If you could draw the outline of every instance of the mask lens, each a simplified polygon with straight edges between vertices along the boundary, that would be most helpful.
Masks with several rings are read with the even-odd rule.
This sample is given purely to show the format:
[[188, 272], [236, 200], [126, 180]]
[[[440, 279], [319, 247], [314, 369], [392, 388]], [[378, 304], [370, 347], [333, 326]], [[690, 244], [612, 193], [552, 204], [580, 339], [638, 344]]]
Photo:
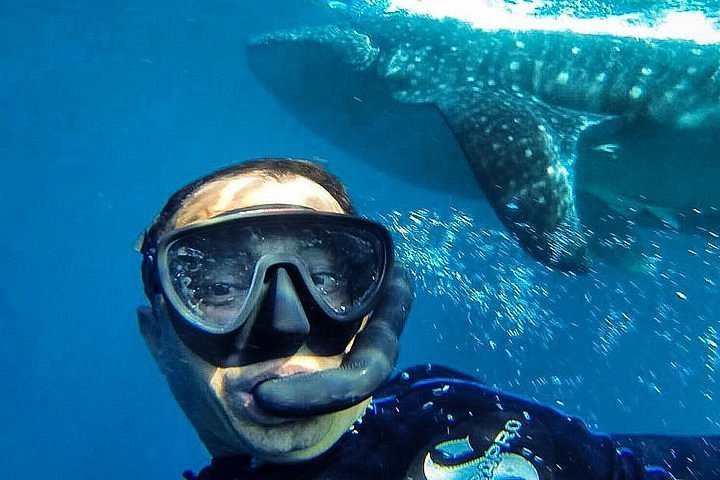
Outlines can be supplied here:
[[169, 296], [178, 309], [197, 323], [221, 330], [238, 326], [250, 315], [253, 305], [247, 300], [257, 293], [267, 271], [275, 265], [289, 264], [294, 266], [294, 282], [301, 282], [316, 304], [334, 319], [355, 318], [361, 309], [366, 313], [378, 290], [384, 274], [388, 254], [382, 228], [369, 222], [348, 217], [333, 217], [334, 221], [312, 215], [278, 215], [235, 219], [190, 230], [168, 244], [165, 258], [170, 286], [174, 294]]
[[342, 229], [330, 229], [317, 226], [310, 226], [302, 229], [298, 254], [307, 269], [315, 296], [339, 316], [351, 315], [364, 306], [375, 291], [384, 266], [384, 252], [382, 244], [378, 237], [360, 229], [346, 226]]
[[168, 251], [168, 264], [173, 290], [181, 301], [183, 309], [187, 310], [195, 317], [220, 328], [232, 325], [240, 316], [247, 299], [252, 281], [253, 268], [257, 261], [250, 252], [227, 250], [227, 239], [222, 239], [224, 231], [215, 233], [220, 237], [215, 239], [204, 235], [191, 235], [174, 244]]

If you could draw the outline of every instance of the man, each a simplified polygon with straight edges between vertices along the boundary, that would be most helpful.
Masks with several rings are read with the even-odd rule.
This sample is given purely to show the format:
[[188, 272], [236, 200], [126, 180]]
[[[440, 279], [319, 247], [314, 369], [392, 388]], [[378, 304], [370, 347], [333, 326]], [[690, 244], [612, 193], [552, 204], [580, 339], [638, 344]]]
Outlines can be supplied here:
[[187, 479], [400, 479], [431, 480], [670, 479], [672, 474], [649, 464], [660, 464], [682, 478], [720, 478], [719, 438], [612, 437], [590, 433], [581, 421], [541, 405], [489, 389], [463, 374], [433, 366], [410, 369], [378, 389], [396, 363], [398, 338], [408, 313], [412, 293], [401, 271], [393, 266], [392, 244], [388, 232], [378, 224], [356, 217], [341, 182], [309, 162], [269, 159], [240, 164], [198, 180], [173, 195], [148, 230], [143, 240], [143, 280], [152, 308], [138, 308], [139, 328], [176, 398], [214, 459], [198, 476], [188, 472]]

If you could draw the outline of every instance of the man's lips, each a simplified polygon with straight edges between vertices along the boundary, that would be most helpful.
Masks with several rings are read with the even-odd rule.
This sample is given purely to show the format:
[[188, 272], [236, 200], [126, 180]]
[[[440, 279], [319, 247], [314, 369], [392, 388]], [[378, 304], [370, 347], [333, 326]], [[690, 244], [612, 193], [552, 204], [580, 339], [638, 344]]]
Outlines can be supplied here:
[[310, 373], [316, 370], [300, 364], [288, 362], [287, 360], [275, 360], [245, 367], [239, 375], [228, 375], [225, 381], [225, 388], [229, 390], [240, 391], [250, 393], [255, 389], [258, 384], [270, 379], [284, 377], [301, 373]]
[[246, 370], [236, 376], [226, 376], [224, 383], [224, 393], [227, 404], [232, 413], [239, 417], [248, 419], [256, 423], [267, 425], [277, 425], [297, 421], [297, 418], [284, 418], [268, 414], [259, 407], [255, 401], [253, 393], [256, 387], [264, 381], [302, 373], [309, 373], [316, 371], [305, 366], [281, 361], [271, 361], [258, 365], [248, 366]]

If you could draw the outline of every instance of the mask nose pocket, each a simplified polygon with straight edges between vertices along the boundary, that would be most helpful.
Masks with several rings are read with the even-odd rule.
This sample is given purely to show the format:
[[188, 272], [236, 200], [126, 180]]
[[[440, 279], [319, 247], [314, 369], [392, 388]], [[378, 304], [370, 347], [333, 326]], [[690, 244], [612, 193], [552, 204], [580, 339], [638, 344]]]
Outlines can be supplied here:
[[289, 275], [285, 268], [281, 267], [269, 273], [268, 287], [246, 344], [246, 363], [253, 363], [292, 355], [299, 350], [309, 337], [310, 331], [310, 325], [301, 301]]
[[273, 276], [271, 283], [270, 290], [265, 299], [266, 304], [265, 307], [271, 309], [271, 329], [281, 335], [302, 336], [307, 336], [310, 332], [310, 325], [301, 301], [296, 291], [289, 274], [283, 267], [277, 269]]

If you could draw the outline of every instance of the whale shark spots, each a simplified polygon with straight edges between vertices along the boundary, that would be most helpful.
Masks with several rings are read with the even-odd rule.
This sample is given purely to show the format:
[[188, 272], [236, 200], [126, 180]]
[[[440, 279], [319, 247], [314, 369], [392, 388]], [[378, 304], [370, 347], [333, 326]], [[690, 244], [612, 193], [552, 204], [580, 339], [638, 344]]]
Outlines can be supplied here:
[[[677, 40], [658, 40], [533, 30], [482, 30], [452, 19], [438, 19], [396, 12], [339, 19], [338, 24], [270, 33], [252, 40], [248, 48], [249, 61], [259, 79], [313, 130], [327, 136], [362, 160], [376, 163], [419, 183], [464, 193], [470, 191], [467, 168], [498, 217], [528, 253], [550, 267], [573, 272], [589, 271], [588, 232], [581, 221], [576, 199], [582, 187], [576, 179], [578, 146], [587, 133], [600, 137], [596, 145], [613, 145], [612, 133], [636, 125], [655, 125], [667, 131], [720, 128], [720, 83], [715, 80], [720, 70], [720, 47]], [[602, 147], [594, 155], [608, 154]]]

